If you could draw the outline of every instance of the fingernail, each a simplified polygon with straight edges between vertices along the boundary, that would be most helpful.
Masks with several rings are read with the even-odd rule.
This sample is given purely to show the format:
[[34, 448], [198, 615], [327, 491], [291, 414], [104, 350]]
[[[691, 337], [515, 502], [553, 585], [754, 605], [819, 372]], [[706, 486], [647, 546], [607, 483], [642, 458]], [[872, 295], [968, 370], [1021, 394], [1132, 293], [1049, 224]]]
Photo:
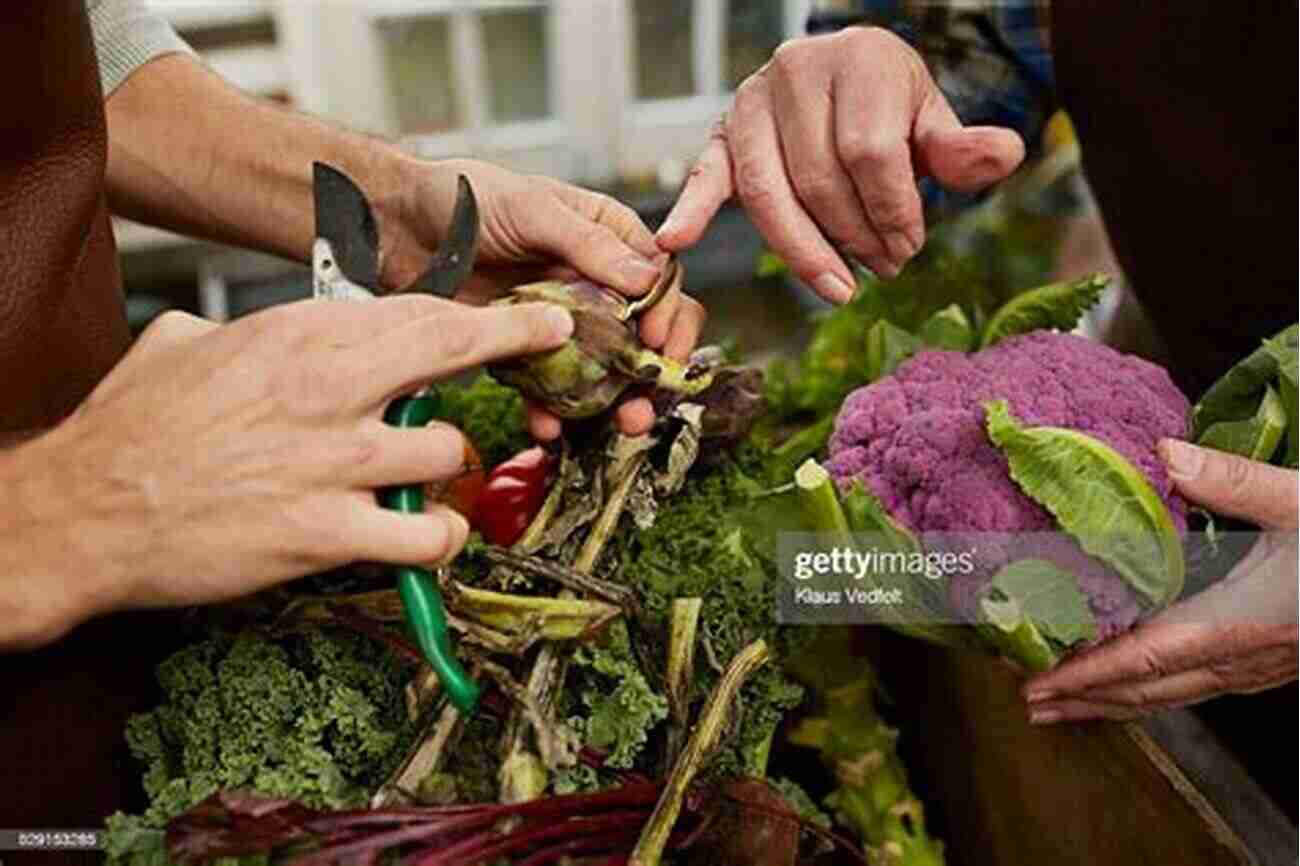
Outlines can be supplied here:
[[574, 327], [573, 319], [569, 311], [563, 307], [549, 304], [543, 314], [544, 320], [548, 326], [553, 332], [556, 339], [566, 339], [572, 334]]
[[883, 259], [873, 259], [867, 263], [869, 268], [880, 278], [886, 280], [896, 278], [901, 271], [901, 267], [895, 262]]
[[886, 247], [894, 261], [901, 266], [911, 259], [917, 248], [913, 240], [904, 232], [900, 230], [892, 230], [885, 233], [885, 241]]
[[1030, 713], [1029, 720], [1032, 725], [1043, 725], [1055, 723], [1061, 720], [1062, 716], [1060, 710], [1048, 709], [1035, 710]]
[[462, 536], [467, 536], [470, 530], [470, 525], [465, 516], [458, 512], [453, 510], [450, 518], [457, 526], [458, 534]]
[[836, 303], [846, 303], [851, 299], [854, 293], [853, 287], [847, 283], [843, 279], [832, 273], [827, 273], [819, 276], [814, 280], [814, 288], [819, 295], [826, 299]]
[[646, 291], [660, 275], [661, 268], [648, 260], [634, 256], [630, 256], [617, 263], [616, 271], [624, 288]]
[[1026, 697], [1027, 702], [1031, 704], [1037, 703], [1048, 700], [1054, 697], [1056, 693], [1050, 690], [1036, 690], [1028, 693]]
[[1158, 445], [1158, 452], [1164, 461], [1170, 476], [1176, 479], [1187, 480], [1195, 478], [1200, 474], [1204, 461], [1204, 452], [1200, 448], [1178, 440], [1164, 439]]

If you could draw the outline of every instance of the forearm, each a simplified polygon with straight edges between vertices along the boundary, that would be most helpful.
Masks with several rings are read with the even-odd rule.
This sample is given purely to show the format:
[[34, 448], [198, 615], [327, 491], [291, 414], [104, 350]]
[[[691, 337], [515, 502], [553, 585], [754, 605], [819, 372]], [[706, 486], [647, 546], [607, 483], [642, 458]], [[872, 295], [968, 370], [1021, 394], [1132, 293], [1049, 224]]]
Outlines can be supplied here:
[[[228, 244], [259, 249], [303, 262], [309, 258], [314, 231], [311, 163], [318, 160], [337, 166], [360, 183], [374, 206], [381, 225], [397, 226], [418, 163], [392, 144], [349, 131], [241, 93], [189, 56], [172, 54], [147, 63], [112, 93], [107, 102], [109, 149], [107, 185], [112, 211], [145, 223]], [[384, 237], [388, 258], [421, 255], [405, 237]]]
[[71, 484], [70, 472], [75, 472], [70, 439], [62, 431], [36, 436], [27, 435], [27, 442], [16, 446], [12, 439], [0, 447], [0, 532], [0, 652], [32, 649], [54, 641], [84, 620], [113, 608], [113, 590], [123, 558], [113, 554], [112, 513], [120, 503], [93, 501], [104, 498]]

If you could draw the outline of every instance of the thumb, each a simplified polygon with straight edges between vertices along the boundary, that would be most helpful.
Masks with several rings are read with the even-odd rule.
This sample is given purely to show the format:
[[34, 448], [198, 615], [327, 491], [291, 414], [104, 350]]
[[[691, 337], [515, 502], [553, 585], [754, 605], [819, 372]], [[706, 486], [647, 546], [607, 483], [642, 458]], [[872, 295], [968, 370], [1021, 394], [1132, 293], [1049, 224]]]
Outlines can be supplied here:
[[1158, 451], [1176, 488], [1189, 500], [1215, 512], [1248, 520], [1267, 528], [1296, 528], [1300, 509], [1296, 472], [1238, 456], [1176, 440], [1166, 439], [1159, 442]]
[[932, 80], [916, 118], [913, 139], [915, 143], [918, 168], [924, 175], [932, 177], [945, 188], [962, 192], [975, 192], [1006, 178], [1020, 165], [1025, 155], [1025, 146], [1019, 135], [1012, 130], [993, 126], [963, 127], [945, 98]]

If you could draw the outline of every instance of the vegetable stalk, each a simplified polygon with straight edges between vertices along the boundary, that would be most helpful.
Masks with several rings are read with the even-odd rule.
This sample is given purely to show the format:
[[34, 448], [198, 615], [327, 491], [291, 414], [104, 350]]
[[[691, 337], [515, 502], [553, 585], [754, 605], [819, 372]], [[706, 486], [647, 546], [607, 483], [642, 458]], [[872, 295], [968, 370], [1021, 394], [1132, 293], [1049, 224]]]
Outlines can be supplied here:
[[628, 864], [632, 866], [658, 866], [672, 830], [680, 814], [687, 790], [700, 768], [721, 739], [736, 696], [750, 674], [767, 662], [770, 656], [766, 643], [761, 639], [750, 644], [734, 657], [711, 695], [680, 757], [670, 773], [650, 819], [645, 825]]

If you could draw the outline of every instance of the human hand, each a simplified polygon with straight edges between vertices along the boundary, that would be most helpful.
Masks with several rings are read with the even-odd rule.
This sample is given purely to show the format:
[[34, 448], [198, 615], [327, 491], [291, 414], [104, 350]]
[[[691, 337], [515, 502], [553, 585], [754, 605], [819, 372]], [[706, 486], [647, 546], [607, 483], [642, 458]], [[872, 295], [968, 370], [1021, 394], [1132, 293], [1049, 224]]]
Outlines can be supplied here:
[[[17, 527], [33, 549], [5, 591], [7, 604], [41, 612], [43, 638], [52, 639], [88, 617], [116, 609], [206, 603], [237, 597], [300, 575], [357, 560], [428, 564], [446, 561], [461, 548], [469, 531], [464, 518], [438, 503], [415, 515], [387, 511], [376, 502], [377, 487], [448, 479], [462, 470], [466, 445], [459, 430], [436, 422], [422, 429], [397, 429], [381, 420], [389, 400], [480, 363], [556, 347], [573, 331], [569, 312], [547, 304], [473, 308], [432, 297], [409, 295], [356, 304], [309, 300], [276, 308], [221, 326], [182, 314], [166, 314], [154, 323], [69, 420], [45, 436], [20, 446], [16, 511], [30, 518]], [[67, 591], [50, 581], [23, 579], [28, 574], [55, 575], [68, 583]]]
[[795, 273], [827, 301], [841, 303], [851, 298], [856, 281], [839, 251], [848, 253], [882, 277], [893, 277], [924, 243], [924, 221], [916, 180], [929, 175], [947, 188], [966, 191], [981, 189], [1009, 175], [1024, 157], [1023, 143], [1015, 132], [997, 127], [963, 127], [932, 79], [920, 56], [900, 38], [884, 29], [855, 27], [832, 34], [792, 40], [779, 47], [771, 61], [740, 85], [730, 112], [717, 124], [678, 201], [657, 236], [663, 249], [678, 251], [694, 244], [724, 201], [736, 194], [771, 247]]
[[1030, 720], [1039, 724], [1094, 719], [1129, 719], [1166, 709], [1195, 703], [1221, 694], [1255, 692], [1293, 681], [1297, 676], [1297, 509], [1297, 472], [1168, 439], [1159, 447], [1177, 489], [1188, 499], [1218, 513], [1248, 519], [1266, 530], [1248, 555], [1224, 579], [1151, 619], [1130, 633], [1084, 653], [1055, 669], [1030, 679], [1022, 689], [1030, 707]]
[[[451, 160], [442, 162], [413, 164], [417, 178], [398, 212], [395, 247], [402, 251], [384, 263], [384, 282], [393, 287], [407, 284], [421, 273], [448, 222], [454, 204], [457, 176], [464, 173], [472, 182], [482, 220], [475, 274], [457, 300], [482, 304], [519, 283], [555, 277], [567, 279], [579, 274], [634, 298], [645, 294], [656, 282], [668, 257], [634, 211], [612, 197], [540, 176], [525, 176], [476, 160]], [[647, 345], [683, 362], [695, 346], [706, 317], [703, 307], [675, 286], [639, 322], [639, 335]], [[625, 401], [616, 412], [622, 432], [632, 435], [647, 431], [655, 419], [649, 400], [638, 397]], [[560, 421], [534, 405], [529, 412], [529, 428], [539, 439], [553, 439], [560, 434]]]

